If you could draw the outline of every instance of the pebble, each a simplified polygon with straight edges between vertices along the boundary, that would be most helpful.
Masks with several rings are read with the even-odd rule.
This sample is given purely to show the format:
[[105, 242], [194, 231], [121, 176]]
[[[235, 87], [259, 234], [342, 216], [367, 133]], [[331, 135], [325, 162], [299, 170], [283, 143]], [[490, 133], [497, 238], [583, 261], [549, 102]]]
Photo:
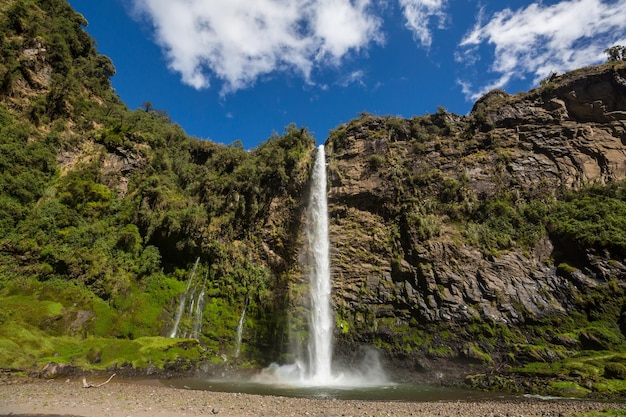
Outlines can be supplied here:
[[170, 416], [176, 414], [192, 417], [204, 417], [209, 413], [227, 417], [286, 416], [300, 417], [318, 415], [350, 417], [355, 416], [371, 416], [376, 417], [393, 416], [446, 417], [511, 417], [552, 416], [567, 417], [577, 413], [610, 409], [625, 410], [626, 404], [588, 401], [562, 400], [551, 401], [535, 399], [474, 401], [402, 402], [365, 401], [291, 398], [177, 389], [165, 386], [158, 381], [116, 381], [98, 388], [84, 389], [78, 379], [74, 381], [45, 383], [37, 380], [23, 384], [10, 384], [0, 385], [0, 417], [7, 416], [11, 413], [42, 417], [46, 415], [85, 416], [109, 415], [113, 417], [149, 417]]

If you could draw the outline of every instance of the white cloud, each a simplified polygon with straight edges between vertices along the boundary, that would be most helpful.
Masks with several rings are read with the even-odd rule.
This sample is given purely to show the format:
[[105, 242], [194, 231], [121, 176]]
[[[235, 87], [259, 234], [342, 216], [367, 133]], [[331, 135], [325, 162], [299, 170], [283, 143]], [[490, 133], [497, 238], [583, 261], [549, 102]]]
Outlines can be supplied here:
[[415, 39], [420, 42], [422, 46], [429, 48], [432, 43], [431, 22], [433, 18], [437, 20], [437, 27], [441, 29], [445, 27], [447, 16], [445, 12], [446, 4], [446, 0], [399, 0], [400, 5], [403, 10], [404, 17], [406, 18], [406, 27], [412, 31]]
[[479, 21], [460, 43], [460, 47], [465, 48], [465, 54], [457, 54], [457, 59], [471, 62], [476, 60], [476, 54], [481, 44], [493, 45], [495, 57], [490, 69], [497, 77], [487, 85], [471, 86], [465, 81], [460, 82], [469, 98], [475, 99], [490, 89], [503, 87], [512, 79], [520, 79], [530, 74], [536, 83], [554, 71], [562, 72], [601, 62], [606, 60], [605, 49], [623, 39], [626, 33], [626, 0], [618, 0], [607, 2], [599, 0], [570, 0], [547, 6], [537, 2], [517, 11], [506, 9], [494, 14], [491, 19], [484, 25]]
[[366, 48], [370, 43], [384, 41], [380, 32], [381, 20], [372, 13], [372, 0], [134, 0], [135, 13], [148, 19], [154, 27], [156, 40], [165, 51], [171, 69], [181, 74], [183, 82], [197, 89], [209, 87], [211, 78], [223, 80], [222, 93], [228, 93], [252, 85], [258, 77], [276, 71], [294, 71], [309, 81], [313, 68], [328, 65], [337, 65], [348, 54]]
[[353, 71], [342, 78], [337, 84], [343, 87], [346, 87], [352, 84], [355, 84], [365, 88], [366, 85], [363, 79], [365, 76], [365, 72], [361, 70], [357, 70]]

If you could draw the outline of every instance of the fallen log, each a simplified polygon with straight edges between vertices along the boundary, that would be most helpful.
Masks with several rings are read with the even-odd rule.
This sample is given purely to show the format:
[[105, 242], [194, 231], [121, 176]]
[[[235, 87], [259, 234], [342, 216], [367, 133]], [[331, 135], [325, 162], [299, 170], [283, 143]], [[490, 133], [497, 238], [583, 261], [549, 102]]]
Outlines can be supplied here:
[[114, 372], [105, 382], [98, 384], [94, 385], [87, 382], [86, 378], [83, 377], [83, 388], [97, 388], [109, 383], [116, 374]]

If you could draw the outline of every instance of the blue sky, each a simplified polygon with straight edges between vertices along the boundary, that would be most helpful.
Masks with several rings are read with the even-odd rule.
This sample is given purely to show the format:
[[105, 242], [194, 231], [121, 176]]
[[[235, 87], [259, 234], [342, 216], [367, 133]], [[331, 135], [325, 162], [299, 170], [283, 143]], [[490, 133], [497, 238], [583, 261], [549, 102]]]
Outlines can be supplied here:
[[70, 4], [90, 22], [86, 29], [96, 41], [99, 52], [112, 58], [117, 71], [111, 82], [122, 99], [132, 110], [147, 102], [164, 111], [190, 135], [226, 144], [241, 140], [248, 150], [291, 123], [308, 128], [320, 144], [327, 138], [329, 131], [365, 112], [381, 115], [411, 116], [437, 112], [438, 105], [458, 114], [467, 114], [477, 97], [495, 87], [514, 93], [528, 90], [552, 72], [562, 72], [607, 60], [603, 49], [616, 44], [626, 45], [626, 0], [581, 0], [532, 2], [520, 0], [486, 2], [465, 0], [69, 0]]

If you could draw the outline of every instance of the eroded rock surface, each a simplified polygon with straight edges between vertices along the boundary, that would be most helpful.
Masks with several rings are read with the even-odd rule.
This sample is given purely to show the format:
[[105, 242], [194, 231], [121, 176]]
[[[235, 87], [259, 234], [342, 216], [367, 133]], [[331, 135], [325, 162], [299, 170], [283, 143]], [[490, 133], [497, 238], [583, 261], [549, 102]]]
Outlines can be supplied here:
[[[388, 337], [397, 347], [403, 332], [414, 332], [425, 327], [461, 329], [468, 323], [484, 322], [513, 327], [550, 316], [567, 315], [579, 291], [626, 276], [625, 259], [612, 259], [610, 254], [589, 252], [570, 254], [577, 267], [565, 272], [558, 269], [556, 258], [567, 259], [567, 249], [545, 235], [530, 248], [520, 249], [513, 241], [509, 250], [491, 252], [468, 243], [470, 231], [455, 227], [455, 210], [445, 211], [448, 203], [474, 210], [480, 202], [505, 190], [518, 198], [551, 198], [565, 189], [574, 189], [591, 184], [606, 184], [626, 178], [626, 68], [603, 66], [552, 79], [552, 86], [512, 97], [503, 92], [492, 92], [479, 101], [468, 118], [442, 112], [409, 120], [365, 115], [335, 131], [328, 140], [332, 258], [335, 296], [339, 318], [357, 327], [360, 340]], [[462, 345], [452, 355], [464, 356]]]

